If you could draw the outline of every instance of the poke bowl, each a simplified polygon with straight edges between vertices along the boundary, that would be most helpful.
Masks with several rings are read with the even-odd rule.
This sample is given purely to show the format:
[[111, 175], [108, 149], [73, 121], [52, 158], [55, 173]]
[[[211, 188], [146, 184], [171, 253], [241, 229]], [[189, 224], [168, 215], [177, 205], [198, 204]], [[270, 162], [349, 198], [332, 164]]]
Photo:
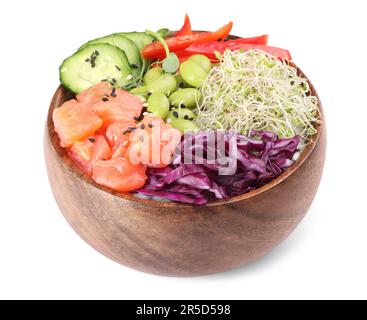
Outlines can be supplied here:
[[[48, 113], [44, 140], [46, 164], [52, 191], [63, 215], [80, 237], [102, 254], [123, 265], [148, 273], [169, 276], [196, 276], [217, 273], [243, 266], [254, 261], [267, 254], [290, 234], [304, 217], [312, 203], [320, 182], [324, 165], [326, 146], [326, 128], [321, 102], [313, 85], [303, 73], [293, 62], [271, 56], [271, 60], [294, 69], [297, 76], [307, 83], [307, 97], [312, 97], [317, 104], [317, 122], [312, 123], [314, 131], [304, 143], [292, 136], [281, 136], [264, 131], [250, 135], [258, 129], [236, 135], [235, 144], [246, 158], [240, 163], [236, 159], [237, 171], [220, 176], [218, 166], [208, 162], [185, 164], [182, 159], [187, 155], [183, 150], [188, 138], [193, 138], [195, 153], [198, 134], [208, 140], [205, 145], [205, 155], [209, 154], [209, 134], [214, 131], [214, 137], [226, 137], [226, 146], [224, 152], [229, 158], [228, 145], [232, 136], [226, 128], [210, 127], [209, 133], [203, 133], [202, 123], [208, 122], [209, 116], [195, 112], [194, 125], [189, 124], [190, 130], [182, 130], [175, 117], [179, 119], [182, 112], [191, 116], [181, 119], [191, 121], [192, 115], [179, 105], [174, 109], [175, 99], [170, 99], [175, 92], [166, 93], [170, 105], [161, 120], [154, 122], [161, 111], [150, 111], [149, 102], [156, 92], [144, 92], [145, 83], [129, 88], [115, 88], [114, 81], [107, 81], [108, 93], [98, 97], [93, 106], [98, 105], [98, 116], [104, 120], [81, 140], [79, 136], [71, 143], [69, 132], [61, 126], [66, 122], [57, 116], [66, 114], [66, 119], [74, 119], [83, 107], [82, 117], [96, 124], [98, 120], [93, 113], [84, 113], [86, 106], [79, 100], [84, 91], [70, 86], [61, 75], [62, 83], [54, 94]], [[119, 174], [125, 170], [124, 161], [134, 162], [125, 152], [136, 145], [133, 134], [147, 131], [148, 125], [151, 130], [158, 126], [180, 131], [179, 139], [168, 153], [169, 161], [164, 165], [152, 165], [152, 153], [147, 158], [147, 163], [140, 163], [126, 169], [130, 176], [116, 182], [116, 167], [120, 169]], [[139, 114], [129, 113], [136, 126], [133, 130], [123, 118], [124, 130], [119, 127], [119, 134], [129, 135], [129, 142], [112, 146], [108, 133], [109, 127], [115, 125], [103, 104], [117, 99], [128, 100], [131, 112], [131, 90], [142, 102]], [[151, 69], [173, 69], [172, 74], [180, 76], [174, 66], [177, 57], [179, 68], [190, 56], [182, 58], [171, 45], [170, 39], [187, 40], [191, 35], [178, 33], [189, 32], [195, 36], [205, 33], [188, 30], [189, 22], [187, 17], [183, 28], [178, 32], [157, 33], [158, 40], [148, 45], [165, 50], [165, 45], [159, 46], [161, 38], [176, 57], [166, 60], [170, 53], [153, 60], [158, 67], [145, 68], [145, 75]], [[213, 51], [214, 42], [210, 39], [211, 64], [218, 67], [224, 60], [223, 56], [230, 50], [240, 55], [246, 54], [230, 41], [238, 39], [246, 39], [227, 34], [214, 48], [227, 47], [221, 52]], [[94, 69], [90, 60], [97, 64], [105, 49], [99, 42], [88, 46], [99, 46], [102, 52], [85, 59], [89, 67]], [[189, 88], [204, 93], [201, 104], [212, 100], [205, 100], [204, 85], [188, 84], [178, 90]], [[240, 48], [249, 46], [264, 49], [266, 45], [242, 42]], [[100, 146], [100, 136], [106, 137], [108, 147], [97, 149], [96, 145]], [[237, 176], [254, 175], [253, 170], [256, 177], [240, 181]], [[84, 123], [79, 119], [79, 124], [77, 132], [83, 131]], [[94, 99], [95, 91], [83, 96], [88, 99]], [[63, 71], [69, 72], [74, 65], [70, 63]], [[257, 168], [264, 162], [266, 173]], [[105, 150], [112, 150], [118, 156], [114, 157]], [[145, 143], [139, 134], [138, 143]], [[104, 172], [103, 179], [95, 173]], [[145, 141], [151, 141], [151, 136], [145, 136]], [[111, 169], [111, 162], [119, 164]], [[278, 164], [274, 174], [272, 165]], [[243, 152], [248, 147], [255, 151]], [[126, 180], [131, 189], [126, 191]], [[141, 45], [142, 55], [146, 47]], [[175, 137], [173, 130], [169, 137]], [[123, 68], [117, 65], [116, 71]], [[274, 158], [275, 154], [283, 158]], [[198, 130], [191, 129], [197, 125]], [[173, 121], [167, 121], [171, 116]]]

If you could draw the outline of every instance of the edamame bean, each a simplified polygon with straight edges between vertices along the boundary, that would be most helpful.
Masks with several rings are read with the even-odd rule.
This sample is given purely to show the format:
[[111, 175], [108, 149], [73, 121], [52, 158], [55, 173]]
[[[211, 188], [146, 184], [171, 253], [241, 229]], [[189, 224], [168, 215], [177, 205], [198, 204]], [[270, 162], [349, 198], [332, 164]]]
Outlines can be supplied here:
[[177, 83], [174, 75], [166, 73], [164, 74], [147, 85], [148, 91], [148, 92], [152, 93], [156, 93], [159, 92], [168, 95], [176, 90]]
[[158, 117], [163, 118], [161, 119], [165, 120], [169, 112], [170, 106], [169, 101], [166, 95], [162, 94], [164, 93], [153, 93], [148, 99], [148, 104], [147, 111], [152, 113]]
[[158, 67], [156, 68], [152, 68], [148, 70], [144, 76], [143, 81], [145, 85], [147, 85], [156, 80], [157, 78], [161, 77], [164, 73], [162, 68], [158, 68]]
[[142, 94], [134, 94], [135, 96], [139, 98], [142, 103], [146, 103], [147, 102], [146, 95]]
[[146, 86], [142, 86], [134, 88], [129, 91], [130, 93], [138, 96], [139, 97], [147, 98], [145, 97], [147, 97], [148, 89]]
[[194, 113], [189, 109], [183, 108], [175, 108], [171, 110], [168, 115], [168, 118], [172, 119], [175, 118], [187, 120], [192, 120], [196, 117]]
[[197, 106], [197, 103], [200, 103], [202, 99], [202, 95], [200, 91], [196, 89], [192, 88], [184, 88], [186, 89], [181, 89], [177, 91], [176, 91], [170, 95], [169, 99], [171, 106], [178, 107], [182, 106], [180, 107], [192, 108]]
[[191, 56], [190, 56], [189, 60], [190, 60], [198, 64], [208, 73], [210, 72], [212, 65], [211, 67], [211, 62], [209, 58], [207, 56], [200, 54], [196, 54]]
[[189, 120], [186, 120], [173, 117], [174, 118], [169, 118], [172, 120], [169, 122], [172, 127], [177, 129], [181, 131], [182, 134], [192, 131], [193, 132], [197, 132], [200, 130], [197, 125], [193, 122]]
[[139, 86], [141, 87], [137, 87], [130, 90], [130, 93], [135, 94], [143, 94], [147, 92], [148, 91], [147, 86]]
[[200, 65], [195, 62], [190, 60], [187, 60], [180, 64], [180, 73], [184, 81], [190, 85], [197, 88], [201, 86], [202, 83], [206, 78], [208, 74]]

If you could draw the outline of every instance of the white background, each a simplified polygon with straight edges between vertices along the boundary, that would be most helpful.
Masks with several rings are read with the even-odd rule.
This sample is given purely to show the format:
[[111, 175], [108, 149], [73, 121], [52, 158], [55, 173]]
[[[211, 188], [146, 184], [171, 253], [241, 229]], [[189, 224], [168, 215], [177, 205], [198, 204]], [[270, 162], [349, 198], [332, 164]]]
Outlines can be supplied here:
[[[0, 105], [1, 152], [0, 161], [0, 298], [49, 298], [146, 299], [182, 298], [202, 299], [367, 298], [367, 173], [366, 159], [367, 137], [367, 57], [366, 34], [367, 27], [365, 1], [209, 1], [113, 1], [14, 1], [2, 1], [0, 12], [0, 32], [1, 36], [0, 63], [1, 100]], [[43, 130], [46, 114], [51, 97], [58, 84], [58, 67], [62, 60], [87, 40], [114, 32], [123, 31], [180, 27], [186, 12], [190, 14], [194, 29], [214, 30], [230, 20], [234, 21], [233, 34], [248, 36], [270, 33], [270, 44], [290, 49], [295, 61], [314, 83], [322, 99], [327, 119], [329, 141], [326, 167], [319, 192], [311, 209], [305, 219], [291, 236], [267, 257], [247, 267], [222, 274], [198, 278], [166, 278], [140, 273], [114, 263], [93, 250], [76, 235], [64, 220], [53, 198], [47, 179], [43, 154]]]

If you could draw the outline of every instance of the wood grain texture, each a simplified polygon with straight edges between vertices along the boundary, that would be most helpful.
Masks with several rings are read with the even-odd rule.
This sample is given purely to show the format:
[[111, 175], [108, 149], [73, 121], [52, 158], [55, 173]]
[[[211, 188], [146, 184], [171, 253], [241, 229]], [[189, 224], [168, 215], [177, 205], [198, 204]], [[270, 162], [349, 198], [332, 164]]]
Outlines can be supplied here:
[[[129, 194], [119, 194], [96, 184], [77, 169], [61, 147], [51, 119], [53, 109], [58, 107], [73, 96], [61, 86], [57, 90], [51, 103], [46, 126], [44, 143], [47, 168], [50, 182], [54, 195], [62, 213], [73, 228], [87, 243], [106, 256], [122, 264], [141, 271], [155, 274], [171, 276], [195, 276], [216, 273], [246, 265], [266, 254], [288, 236], [303, 218], [310, 206], [318, 189], [324, 165], [326, 144], [326, 130], [324, 117], [317, 136], [294, 166], [281, 176], [266, 186], [246, 194], [200, 207], [174, 203], [161, 203], [148, 200], [138, 199]], [[314, 95], [318, 94], [310, 83]]]

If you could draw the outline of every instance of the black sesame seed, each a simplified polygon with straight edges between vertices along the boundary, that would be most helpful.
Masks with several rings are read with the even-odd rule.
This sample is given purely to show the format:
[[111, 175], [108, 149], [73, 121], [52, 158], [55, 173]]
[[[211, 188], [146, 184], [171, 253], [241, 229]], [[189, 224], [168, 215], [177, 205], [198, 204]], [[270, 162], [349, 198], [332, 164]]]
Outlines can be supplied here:
[[111, 95], [112, 97], [116, 97], [117, 96], [115, 90], [116, 92], [116, 90], [115, 86], [112, 90]]
[[131, 130], [131, 132], [136, 130], [136, 127], [129, 127], [130, 128], [128, 128], [130, 132]]
[[144, 111], [145, 113], [147, 108], [145, 107], [144, 107], [141, 114], [140, 113], [139, 118], [138, 116], [136, 121], [141, 121], [144, 117]]
[[131, 64], [131, 67], [134, 69], [138, 69], [139, 68], [138, 65], [134, 64]]
[[185, 86], [186, 85], [182, 82], [180, 82], [179, 85], [180, 88], [184, 88]]
[[173, 114], [177, 119], [179, 116], [179, 114], [175, 111], [174, 110]]
[[107, 79], [102, 79], [101, 82], [107, 82], [109, 80]]
[[153, 124], [151, 123], [149, 123], [148, 126], [149, 128], [153, 128]]
[[185, 120], [189, 120], [189, 116], [187, 115], [185, 115], [184, 118]]
[[95, 53], [96, 57], [97, 56], [99, 55], [99, 51], [96, 50]]
[[110, 100], [106, 97], [104, 97], [103, 96], [102, 101], [107, 102], [105, 101], [109, 101]]
[[113, 78], [112, 81], [115, 85], [117, 81], [116, 80], [116, 79]]
[[152, 94], [152, 92], [148, 92], [147, 95], [147, 96], [151, 96]]
[[133, 117], [133, 118], [135, 121], [139, 121], [140, 117], [136, 116]]
[[88, 139], [91, 143], [94, 143], [95, 142], [95, 138], [91, 137]]
[[84, 62], [89, 62], [91, 60], [88, 58], [84, 60], [86, 61]]
[[145, 124], [142, 124], [140, 128], [143, 130], [145, 129]]
[[223, 40], [220, 38], [216, 41], [221, 42]]
[[120, 67], [116, 65], [115, 64], [115, 68], [119, 71], [121, 71]]
[[192, 121], [195, 119], [193, 118], [188, 119], [191, 121]]

